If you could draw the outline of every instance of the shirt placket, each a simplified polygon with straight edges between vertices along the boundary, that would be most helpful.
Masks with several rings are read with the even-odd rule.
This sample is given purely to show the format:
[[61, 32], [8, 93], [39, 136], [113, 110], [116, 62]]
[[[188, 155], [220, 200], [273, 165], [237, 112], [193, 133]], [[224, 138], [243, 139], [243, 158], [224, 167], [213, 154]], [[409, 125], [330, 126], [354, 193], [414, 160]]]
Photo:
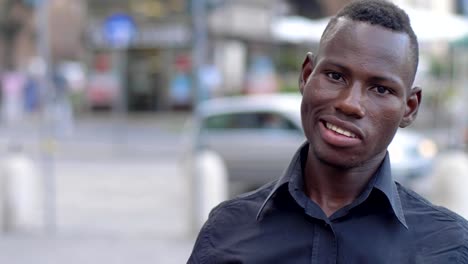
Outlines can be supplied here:
[[337, 247], [337, 240], [336, 235], [333, 229], [333, 225], [327, 219], [323, 219], [317, 212], [316, 205], [308, 201], [306, 208], [306, 212], [310, 219], [314, 224], [314, 231], [310, 264], [337, 264], [337, 256], [338, 252]]

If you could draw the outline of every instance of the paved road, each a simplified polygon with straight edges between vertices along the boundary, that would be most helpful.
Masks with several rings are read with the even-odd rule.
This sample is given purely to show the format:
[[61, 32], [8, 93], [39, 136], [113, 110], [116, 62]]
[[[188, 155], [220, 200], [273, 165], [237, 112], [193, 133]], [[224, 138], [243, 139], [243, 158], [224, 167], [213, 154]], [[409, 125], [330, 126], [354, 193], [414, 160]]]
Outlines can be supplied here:
[[82, 117], [75, 122], [71, 133], [62, 133], [58, 131], [53, 132], [53, 137], [45, 136], [50, 134], [38, 118], [31, 118], [10, 126], [0, 123], [0, 153], [4, 152], [10, 142], [21, 143], [27, 152], [37, 157], [41, 157], [41, 153], [44, 149], [53, 151], [54, 155], [60, 158], [83, 159], [93, 159], [107, 158], [111, 156], [137, 156], [141, 158], [159, 156], [164, 157], [180, 155], [181, 151], [182, 138], [185, 138], [184, 124], [190, 117], [186, 114], [161, 114], [157, 115], [138, 115], [123, 117], [108, 115]]

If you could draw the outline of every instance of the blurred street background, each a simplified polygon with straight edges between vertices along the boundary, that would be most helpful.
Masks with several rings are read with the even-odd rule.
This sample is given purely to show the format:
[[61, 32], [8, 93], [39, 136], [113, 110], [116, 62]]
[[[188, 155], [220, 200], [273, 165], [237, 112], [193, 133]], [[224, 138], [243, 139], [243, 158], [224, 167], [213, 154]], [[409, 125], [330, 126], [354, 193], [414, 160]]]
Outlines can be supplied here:
[[[329, 17], [350, 0], [53, 0], [0, 0], [0, 262], [13, 264], [38, 263], [186, 263], [195, 239], [194, 216], [197, 185], [185, 163], [196, 145], [192, 131], [197, 120], [194, 110], [201, 102], [222, 97], [298, 93], [297, 82], [302, 61], [307, 51], [315, 51]], [[431, 140], [435, 145], [432, 170], [413, 186], [430, 200], [449, 207], [464, 215], [468, 215], [466, 192], [467, 185], [468, 101], [468, 0], [393, 0], [408, 12], [420, 44], [420, 63], [415, 85], [423, 87], [423, 99], [417, 122], [410, 129]]]

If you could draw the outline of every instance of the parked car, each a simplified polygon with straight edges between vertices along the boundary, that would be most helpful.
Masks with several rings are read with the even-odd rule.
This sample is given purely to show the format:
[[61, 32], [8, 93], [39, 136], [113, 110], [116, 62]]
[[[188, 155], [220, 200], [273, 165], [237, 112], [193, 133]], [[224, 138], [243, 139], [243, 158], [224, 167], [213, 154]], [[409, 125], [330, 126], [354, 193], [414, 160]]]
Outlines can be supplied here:
[[[305, 139], [300, 116], [301, 95], [258, 95], [253, 96], [232, 97], [205, 101], [196, 110], [196, 117], [192, 128], [193, 134], [191, 139], [195, 141], [194, 150], [190, 151], [192, 160], [197, 153], [208, 150], [218, 156], [226, 170], [229, 185], [242, 186], [244, 191], [260, 186], [265, 183], [280, 177], [290, 161], [294, 153]], [[435, 143], [431, 140], [416, 132], [406, 129], [399, 129], [389, 147], [392, 170], [395, 179], [404, 184], [410, 184], [417, 179], [428, 175], [432, 161], [437, 151]]]
[[110, 73], [93, 73], [89, 78], [85, 94], [87, 103], [90, 109], [112, 109], [117, 103], [119, 95], [119, 85], [118, 76], [114, 74]]

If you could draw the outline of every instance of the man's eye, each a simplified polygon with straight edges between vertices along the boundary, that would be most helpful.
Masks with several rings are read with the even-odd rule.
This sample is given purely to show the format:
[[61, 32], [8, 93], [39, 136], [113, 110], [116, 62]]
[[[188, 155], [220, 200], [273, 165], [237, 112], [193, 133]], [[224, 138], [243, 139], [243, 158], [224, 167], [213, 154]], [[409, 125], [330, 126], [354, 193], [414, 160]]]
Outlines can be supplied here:
[[340, 80], [342, 79], [342, 75], [339, 73], [333, 72], [329, 72], [328, 74], [327, 72], [327, 76], [332, 79], [335, 80], [339, 81]]
[[379, 94], [387, 94], [391, 92], [388, 88], [381, 86], [377, 86], [373, 89]]

